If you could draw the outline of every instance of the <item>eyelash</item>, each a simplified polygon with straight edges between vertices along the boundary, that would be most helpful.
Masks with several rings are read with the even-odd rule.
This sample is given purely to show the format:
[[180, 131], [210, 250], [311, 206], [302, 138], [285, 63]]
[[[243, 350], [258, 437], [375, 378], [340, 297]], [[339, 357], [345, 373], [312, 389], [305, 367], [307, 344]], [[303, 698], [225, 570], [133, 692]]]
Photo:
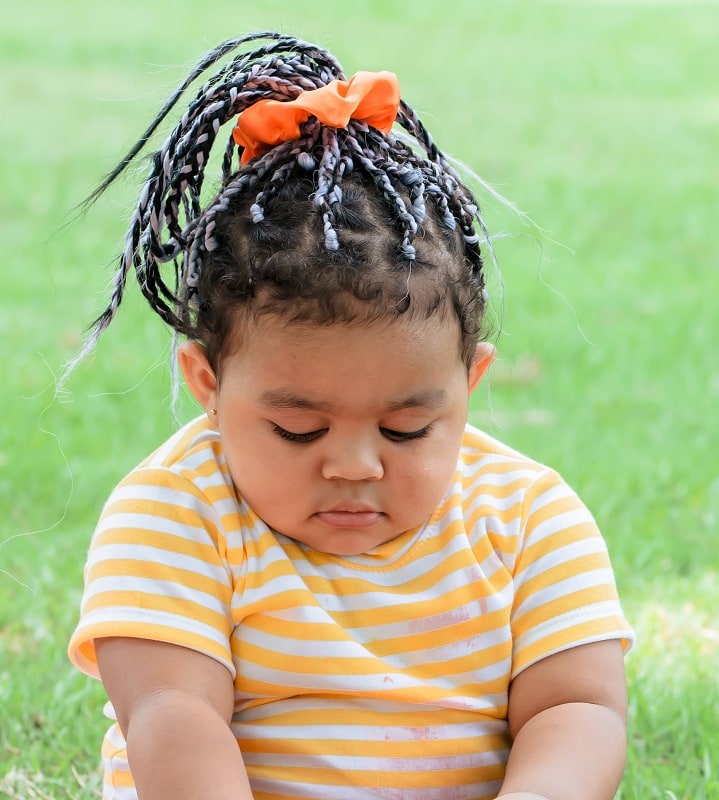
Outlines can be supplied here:
[[429, 434], [432, 428], [432, 425], [428, 425], [418, 430], [410, 432], [399, 432], [384, 428], [379, 428], [383, 435], [391, 441], [399, 443], [404, 442], [413, 441], [424, 438]]
[[[416, 431], [408, 432], [400, 432], [385, 428], [380, 428], [381, 433], [389, 440], [396, 443], [400, 443], [418, 440], [427, 437], [433, 426], [430, 424]], [[327, 429], [323, 429], [302, 433], [294, 433], [283, 428], [273, 423], [272, 427], [275, 433], [281, 438], [287, 441], [297, 443], [309, 443], [319, 438]]]
[[305, 443], [313, 441], [319, 437], [324, 432], [323, 430], [313, 431], [305, 433], [295, 433], [288, 431], [273, 423], [272, 427], [275, 433], [279, 435], [284, 440], [297, 443]]

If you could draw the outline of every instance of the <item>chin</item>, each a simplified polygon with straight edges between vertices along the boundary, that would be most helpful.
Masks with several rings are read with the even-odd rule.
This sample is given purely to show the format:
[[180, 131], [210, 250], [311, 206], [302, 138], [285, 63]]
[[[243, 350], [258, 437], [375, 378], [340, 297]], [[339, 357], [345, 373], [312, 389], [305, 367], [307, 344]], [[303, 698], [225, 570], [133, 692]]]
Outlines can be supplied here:
[[309, 547], [319, 552], [340, 557], [349, 557], [363, 555], [368, 553], [400, 535], [399, 533], [390, 533], [383, 537], [373, 536], [358, 532], [352, 533], [343, 530], [315, 539], [299, 540]]

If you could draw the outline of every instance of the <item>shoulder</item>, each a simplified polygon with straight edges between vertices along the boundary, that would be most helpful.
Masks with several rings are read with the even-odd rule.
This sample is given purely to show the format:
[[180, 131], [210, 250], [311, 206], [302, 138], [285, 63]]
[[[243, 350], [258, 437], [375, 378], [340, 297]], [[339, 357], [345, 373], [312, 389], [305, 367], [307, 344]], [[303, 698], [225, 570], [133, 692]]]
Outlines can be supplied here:
[[[577, 526], [582, 527], [582, 536], [594, 536], [598, 533], [593, 517], [576, 493], [555, 470], [515, 450], [469, 424], [463, 439], [453, 491], [453, 504], [461, 504], [465, 525], [478, 536], [487, 535], [497, 548], [515, 555], [528, 545], [532, 534], [535, 538], [567, 530], [577, 532]], [[548, 540], [558, 544], [562, 538], [552, 536]]]
[[148, 468], [191, 469], [201, 468], [209, 463], [214, 462], [218, 467], [223, 460], [219, 434], [204, 415], [194, 419], [183, 426], [138, 465], [138, 469]]
[[129, 474], [128, 479], [137, 474], [173, 473], [201, 486], [213, 479], [228, 474], [218, 431], [211, 425], [204, 415], [187, 423], [147, 457]]
[[175, 433], [120, 481], [108, 500], [103, 511], [103, 518], [116, 514], [150, 514], [154, 516], [176, 516], [180, 508], [207, 518], [237, 511], [237, 500], [225, 462], [218, 434], [204, 416], [191, 421]]
[[562, 484], [562, 480], [554, 470], [512, 448], [474, 426], [466, 424], [458, 461], [458, 476], [462, 482], [464, 493], [471, 492], [479, 488], [483, 488], [498, 496], [505, 496], [527, 488], [539, 481]]

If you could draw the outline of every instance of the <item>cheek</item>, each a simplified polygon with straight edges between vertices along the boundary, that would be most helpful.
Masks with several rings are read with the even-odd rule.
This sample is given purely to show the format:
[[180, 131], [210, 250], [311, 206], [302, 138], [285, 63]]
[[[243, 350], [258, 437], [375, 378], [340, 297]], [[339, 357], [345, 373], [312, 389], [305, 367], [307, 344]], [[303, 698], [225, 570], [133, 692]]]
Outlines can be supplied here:
[[232, 479], [239, 493], [260, 516], [278, 514], [295, 498], [307, 496], [307, 479], [311, 471], [301, 458], [302, 452], [293, 453], [273, 432], [243, 430], [221, 430], [225, 456]]
[[297, 485], [297, 476], [284, 467], [281, 462], [275, 465], [269, 460], [252, 461], [243, 456], [229, 464], [231, 477], [239, 495], [257, 515], [273, 528], [282, 529], [285, 525], [287, 516], [297, 509], [297, 498], [307, 497], [307, 492]]
[[454, 442], [428, 442], [422, 448], [421, 452], [416, 452], [413, 458], [407, 460], [398, 471], [405, 496], [410, 498], [423, 506], [430, 502], [439, 502], [446, 492], [453, 478], [456, 469], [458, 448]]
[[230, 473], [236, 486], [243, 495], [248, 486], [262, 485], [266, 481], [266, 473], [271, 472], [269, 466], [275, 459], [275, 455], [272, 450], [270, 441], [250, 428], [236, 424], [220, 424], [219, 428], [224, 453]]
[[428, 440], [426, 451], [423, 455], [424, 481], [435, 486], [437, 491], [442, 497], [450, 485], [455, 473], [464, 430], [464, 420], [456, 424], [448, 426], [433, 440]]

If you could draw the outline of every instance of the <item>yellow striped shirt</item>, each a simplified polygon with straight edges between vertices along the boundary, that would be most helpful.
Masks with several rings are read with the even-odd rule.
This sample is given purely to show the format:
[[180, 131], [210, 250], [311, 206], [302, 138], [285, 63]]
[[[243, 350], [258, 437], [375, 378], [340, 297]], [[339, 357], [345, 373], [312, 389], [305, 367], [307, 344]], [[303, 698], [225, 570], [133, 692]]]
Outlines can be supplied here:
[[[81, 670], [98, 678], [93, 642], [94, 637], [124, 636], [154, 639], [199, 650], [224, 664], [234, 677], [235, 711], [232, 726], [242, 752], [256, 800], [370, 800], [480, 800], [494, 797], [501, 783], [510, 744], [506, 717], [509, 680], [533, 662], [575, 645], [620, 637], [628, 648], [633, 636], [622, 614], [604, 542], [587, 508], [556, 474], [468, 425], [452, 486], [428, 522], [361, 556], [343, 557], [319, 553], [267, 528], [238, 494], [227, 471], [217, 433], [201, 418], [187, 425], [121, 482], [107, 503], [90, 547], [80, 621], [70, 643], [70, 657]], [[121, 731], [113, 724], [104, 741], [105, 799], [136, 800]]]

